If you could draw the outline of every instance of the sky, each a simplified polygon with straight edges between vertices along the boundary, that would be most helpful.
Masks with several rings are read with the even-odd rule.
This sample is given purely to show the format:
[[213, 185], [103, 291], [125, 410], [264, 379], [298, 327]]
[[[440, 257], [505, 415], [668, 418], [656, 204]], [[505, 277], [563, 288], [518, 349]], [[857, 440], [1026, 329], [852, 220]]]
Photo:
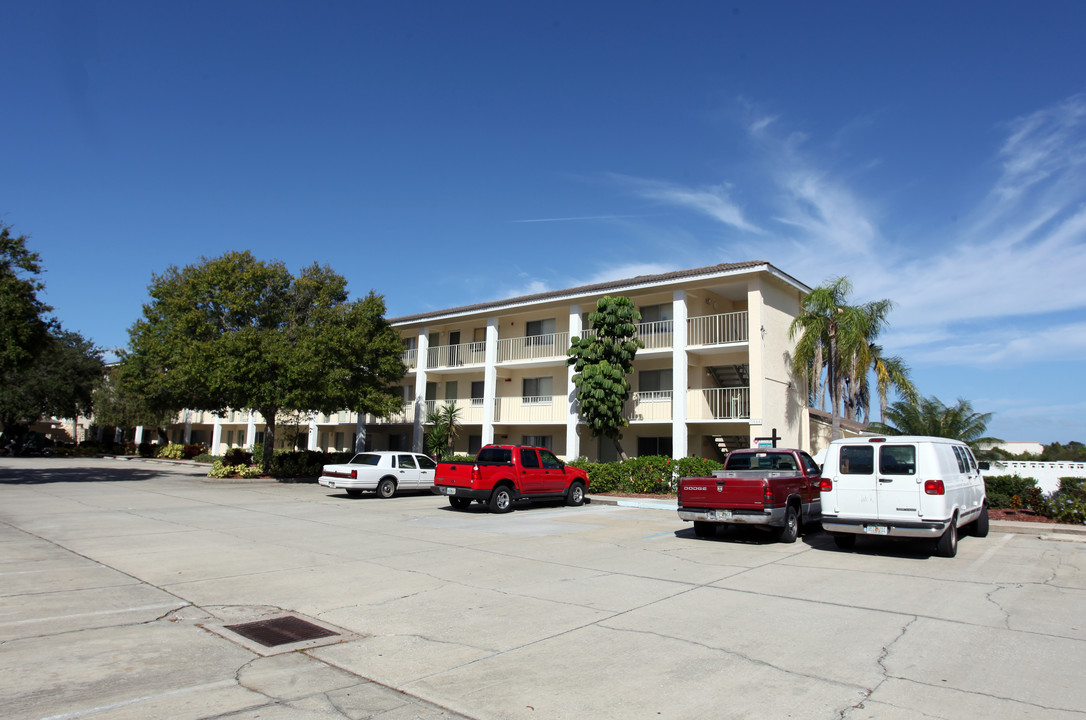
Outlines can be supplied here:
[[354, 297], [380, 293], [393, 317], [620, 278], [732, 262], [766, 260], [811, 287], [845, 275], [853, 284], [852, 302], [891, 299], [890, 325], [878, 338], [888, 354], [903, 357], [921, 394], [993, 413], [988, 432], [1007, 441], [1086, 442], [1086, 2], [646, 2], [571, 2], [190, 0], [185, 3], [0, 0], [0, 99], [0, 220], [41, 256], [47, 301], [62, 324], [109, 350], [126, 346], [155, 274], [241, 249], [297, 270], [316, 262], [343, 274]]

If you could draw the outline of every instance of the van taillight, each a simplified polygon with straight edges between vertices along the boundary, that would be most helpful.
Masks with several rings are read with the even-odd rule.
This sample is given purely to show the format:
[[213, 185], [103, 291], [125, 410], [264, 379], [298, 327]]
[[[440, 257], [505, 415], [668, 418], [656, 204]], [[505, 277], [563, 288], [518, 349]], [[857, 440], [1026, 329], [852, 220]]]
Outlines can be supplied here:
[[945, 495], [945, 487], [942, 480], [927, 480], [924, 484], [924, 492], [929, 495]]
[[827, 478], [820, 479], [820, 492], [829, 492], [833, 490], [833, 485], [832, 480]]

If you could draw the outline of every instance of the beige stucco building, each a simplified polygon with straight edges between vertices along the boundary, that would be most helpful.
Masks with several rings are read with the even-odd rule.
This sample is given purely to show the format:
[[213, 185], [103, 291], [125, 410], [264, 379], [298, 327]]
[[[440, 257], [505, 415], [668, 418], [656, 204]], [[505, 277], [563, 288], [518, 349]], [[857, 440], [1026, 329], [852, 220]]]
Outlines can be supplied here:
[[[803, 379], [791, 376], [789, 326], [810, 288], [767, 262], [745, 262], [644, 276], [389, 319], [405, 340], [404, 362], [409, 370], [397, 389], [404, 401], [401, 412], [389, 417], [358, 416], [347, 411], [307, 418], [283, 418], [276, 445], [332, 451], [359, 449], [423, 449], [426, 414], [442, 404], [453, 403], [459, 410], [461, 429], [456, 452], [470, 455], [486, 443], [520, 443], [547, 446], [563, 459], [614, 460], [613, 442], [592, 437], [580, 421], [567, 354], [571, 338], [588, 332], [587, 319], [600, 297], [620, 295], [631, 298], [643, 317], [637, 332], [645, 347], [637, 352], [622, 448], [630, 456], [651, 454], [720, 458], [728, 448], [747, 447], [775, 435], [780, 445], [811, 449], [811, 427]], [[263, 418], [246, 411], [231, 411], [221, 419], [209, 413], [186, 412], [170, 431], [172, 442], [205, 442], [213, 454], [262, 442]]]

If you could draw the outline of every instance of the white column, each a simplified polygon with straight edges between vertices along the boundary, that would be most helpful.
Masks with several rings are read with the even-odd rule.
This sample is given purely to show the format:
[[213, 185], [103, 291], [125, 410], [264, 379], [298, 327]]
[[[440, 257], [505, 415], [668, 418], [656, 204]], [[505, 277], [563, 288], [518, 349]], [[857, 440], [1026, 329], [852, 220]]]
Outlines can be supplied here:
[[220, 447], [222, 435], [222, 419], [216, 415], [213, 421], [213, 435], [211, 444], [209, 448], [209, 454], [214, 455], [220, 455], [219, 449]]
[[484, 371], [484, 392], [482, 426], [482, 445], [493, 444], [495, 436], [495, 430], [494, 426], [497, 400], [497, 366], [499, 335], [499, 320], [496, 316], [487, 319]]
[[307, 449], [313, 451], [318, 450], [318, 434], [319, 430], [315, 413], [310, 417], [309, 424], [309, 432], [307, 442]]
[[184, 414], [184, 431], [183, 440], [185, 445], [191, 444], [192, 423], [191, 422], [191, 411], [185, 409]]
[[245, 446], [249, 452], [253, 452], [255, 448], [256, 431], [254, 414], [252, 410], [249, 410], [248, 413]]
[[[143, 442], [143, 435], [144, 429], [142, 425], [136, 426], [134, 436], [134, 441], [137, 446]], [[74, 433], [73, 438], [74, 440]]]
[[[566, 460], [570, 461], [580, 457], [579, 414], [579, 406], [577, 402], [576, 388], [573, 382], [576, 369], [570, 364], [567, 368], [568, 412], [566, 426]], [[569, 311], [569, 334], [571, 342], [573, 337], [580, 337], [583, 330], [580, 305], [571, 305]]]
[[365, 416], [361, 413], [357, 414], [355, 433], [356, 433], [354, 452], [359, 453], [365, 450], [366, 431]]
[[426, 413], [426, 396], [428, 352], [429, 335], [428, 328], [424, 327], [419, 329], [418, 352], [416, 367], [415, 412], [413, 431], [412, 449], [416, 452], [424, 452], [424, 428], [423, 423]]
[[673, 459], [685, 458], [688, 454], [688, 428], [687, 423], [689, 378], [688, 373], [687, 343], [688, 331], [688, 315], [686, 301], [686, 291], [677, 289], [673, 295], [673, 336], [672, 359], [673, 384], [672, 391], [672, 429]]

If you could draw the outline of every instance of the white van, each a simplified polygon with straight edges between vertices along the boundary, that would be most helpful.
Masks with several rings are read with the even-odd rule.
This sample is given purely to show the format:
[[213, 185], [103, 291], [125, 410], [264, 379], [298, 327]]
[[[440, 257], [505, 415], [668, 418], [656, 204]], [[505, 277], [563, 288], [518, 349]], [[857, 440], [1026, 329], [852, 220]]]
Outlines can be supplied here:
[[989, 530], [985, 487], [979, 465], [966, 443], [945, 438], [910, 436], [879, 436], [836, 440], [830, 443], [822, 470], [821, 491], [823, 528], [833, 536], [838, 548], [853, 548], [857, 535], [921, 538], [935, 538], [937, 555], [953, 557], [957, 552], [958, 529], [968, 526], [974, 535], [984, 538]]

